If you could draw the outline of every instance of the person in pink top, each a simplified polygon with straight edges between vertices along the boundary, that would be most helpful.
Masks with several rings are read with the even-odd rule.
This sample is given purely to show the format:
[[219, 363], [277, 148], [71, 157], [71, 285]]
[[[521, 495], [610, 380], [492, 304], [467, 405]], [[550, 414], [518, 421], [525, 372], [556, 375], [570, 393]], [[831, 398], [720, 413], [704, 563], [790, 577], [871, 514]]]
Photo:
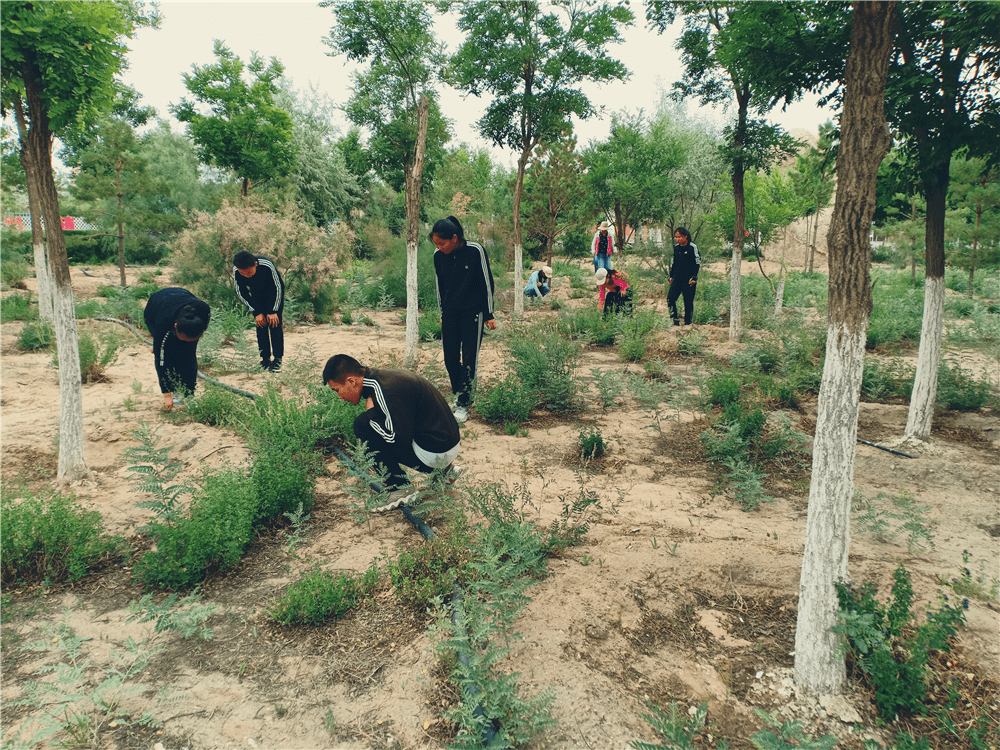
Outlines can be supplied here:
[[629, 276], [622, 271], [613, 269], [609, 270], [601, 268], [595, 273], [595, 281], [598, 285], [599, 293], [599, 308], [605, 315], [628, 311], [628, 302], [627, 291], [629, 287]]

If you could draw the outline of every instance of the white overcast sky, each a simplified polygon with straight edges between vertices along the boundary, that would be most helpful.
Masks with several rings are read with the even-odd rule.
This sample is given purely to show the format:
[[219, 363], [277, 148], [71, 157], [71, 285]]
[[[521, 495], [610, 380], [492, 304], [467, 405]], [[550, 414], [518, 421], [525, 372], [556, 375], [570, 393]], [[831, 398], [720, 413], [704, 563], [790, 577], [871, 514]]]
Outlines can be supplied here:
[[[122, 77], [142, 94], [142, 103], [156, 107], [159, 118], [168, 119], [176, 133], [184, 128], [170, 116], [168, 106], [189, 95], [181, 76], [194, 65], [213, 63], [213, 39], [222, 39], [245, 63], [253, 52], [280, 60], [295, 89], [302, 91], [313, 85], [338, 105], [344, 105], [350, 96], [351, 72], [357, 67], [342, 57], [330, 57], [322, 38], [329, 35], [334, 19], [332, 10], [308, 1], [201, 0], [197, 2], [161, 0], [162, 25], [158, 30], [141, 29], [129, 45], [129, 68]], [[646, 29], [644, 18], [638, 18], [634, 26], [624, 31], [624, 44], [608, 46], [609, 54], [623, 62], [632, 73], [628, 81], [584, 87], [591, 100], [606, 107], [602, 115], [575, 124], [580, 145], [607, 138], [612, 113], [622, 111], [654, 113], [662, 93], [684, 74], [674, 44], [680, 25], [662, 36]], [[475, 148], [488, 147], [494, 159], [511, 168], [516, 158], [511, 152], [491, 147], [475, 130], [475, 123], [483, 113], [485, 102], [444, 87], [440, 95], [445, 115], [452, 120], [455, 136], [450, 145], [464, 142]], [[832, 117], [831, 111], [816, 107], [814, 98], [792, 105], [786, 113], [776, 109], [769, 118], [789, 130], [802, 129], [816, 134], [819, 125]], [[458, 30], [441, 20], [434, 31], [454, 52], [461, 40]], [[688, 108], [689, 116], [723, 125], [727, 115], [712, 109], [700, 110], [692, 103]], [[338, 124], [342, 134], [350, 127], [345, 117]], [[632, 8], [642, 14], [643, 2], [634, 2]]]

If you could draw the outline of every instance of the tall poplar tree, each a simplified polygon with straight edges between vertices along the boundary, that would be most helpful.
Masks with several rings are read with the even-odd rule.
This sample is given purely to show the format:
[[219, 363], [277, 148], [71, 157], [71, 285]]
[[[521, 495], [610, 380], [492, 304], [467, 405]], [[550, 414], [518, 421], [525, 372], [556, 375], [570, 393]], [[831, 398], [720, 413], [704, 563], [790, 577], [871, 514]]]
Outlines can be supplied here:
[[[572, 0], [552, 0], [544, 4], [533, 0], [498, 2], [494, 0], [460, 0], [443, 6], [457, 5], [459, 15], [458, 27], [467, 37], [448, 65], [448, 80], [460, 90], [479, 96], [486, 94], [493, 97], [477, 125], [480, 133], [495, 145], [518, 153], [513, 200], [513, 254], [514, 288], [523, 287], [523, 247], [521, 208], [525, 172], [533, 151], [541, 142], [552, 142], [570, 127], [572, 115], [585, 120], [598, 110], [578, 87], [584, 81], [604, 82], [627, 77], [625, 65], [609, 56], [610, 46], [621, 41], [620, 28], [632, 23], [634, 17], [630, 8], [614, 3], [583, 4]], [[523, 315], [524, 295], [514, 294], [514, 315]]]
[[860, 391], [867, 332], [872, 307], [870, 229], [874, 209], [877, 168], [892, 144], [884, 115], [886, 75], [890, 59], [897, 2], [856, 1], [852, 15], [850, 51], [843, 76], [844, 92], [840, 128], [841, 136], [836, 165], [838, 180], [837, 195], [827, 240], [830, 256], [828, 323], [826, 353], [819, 396], [795, 641], [794, 679], [797, 685], [817, 693], [838, 693], [845, 679], [845, 662], [834, 658], [839, 638], [830, 630], [837, 622], [838, 605], [833, 582], [848, 579], [849, 528]]
[[756, 80], [743, 64], [742, 59], [727, 43], [728, 26], [740, 24], [747, 3], [658, 0], [647, 0], [647, 21], [662, 33], [681, 15], [684, 19], [684, 30], [676, 45], [681, 52], [686, 77], [673, 85], [677, 100], [696, 96], [701, 104], [715, 106], [736, 103], [736, 120], [724, 130], [723, 156], [729, 166], [735, 207], [735, 220], [730, 277], [730, 340], [738, 340], [742, 332], [741, 305], [741, 265], [746, 231], [744, 177], [748, 171], [767, 170], [777, 161], [795, 152], [796, 142], [778, 126], [768, 124], [763, 118], [773, 103], [758, 89]]
[[52, 141], [62, 131], [94, 121], [100, 112], [110, 110], [114, 93], [113, 78], [125, 66], [126, 42], [140, 26], [158, 23], [157, 16], [143, 16], [139, 5], [127, 2], [21, 2], [13, 0], [0, 4], [0, 27], [4, 40], [0, 49], [3, 115], [13, 110], [21, 140], [21, 156], [32, 201], [32, 214], [44, 217], [48, 256], [54, 279], [53, 311], [60, 376], [60, 412], [58, 481], [74, 481], [88, 474], [83, 448], [83, 423], [79, 345], [71, 280], [52, 165]]
[[437, 151], [447, 138], [447, 130], [435, 102], [431, 84], [442, 58], [441, 46], [433, 38], [430, 16], [425, 5], [415, 0], [350, 0], [323, 0], [320, 7], [332, 7], [337, 23], [324, 41], [339, 54], [345, 54], [349, 60], [370, 61], [368, 70], [354, 75], [354, 91], [347, 107], [348, 118], [373, 132], [368, 155], [377, 172], [402, 172], [407, 220], [407, 272], [406, 361], [411, 368], [417, 361], [419, 309], [417, 278], [417, 253], [419, 245], [420, 196], [424, 180], [424, 166], [430, 130]]

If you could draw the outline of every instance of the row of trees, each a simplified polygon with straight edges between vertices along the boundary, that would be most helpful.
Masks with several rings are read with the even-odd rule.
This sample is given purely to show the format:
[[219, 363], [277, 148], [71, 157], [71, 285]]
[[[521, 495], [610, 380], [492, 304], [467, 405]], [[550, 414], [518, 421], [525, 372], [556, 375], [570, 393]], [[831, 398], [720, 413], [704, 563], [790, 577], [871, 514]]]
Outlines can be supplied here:
[[[836, 644], [829, 631], [837, 607], [831, 581], [847, 577], [848, 534], [858, 396], [871, 297], [869, 232], [875, 212], [879, 164], [891, 145], [887, 121], [896, 131], [905, 165], [923, 201], [927, 280], [924, 326], [907, 436], [929, 436], [942, 327], [944, 239], [952, 160], [961, 150], [971, 167], [977, 233], [986, 231], [1000, 123], [997, 66], [1000, 59], [1000, 6], [992, 3], [739, 3], [646, 1], [646, 20], [661, 31], [682, 18], [685, 28], [679, 42], [685, 69], [673, 97], [732, 107], [735, 117], [716, 148], [703, 135], [668, 118], [615, 120], [610, 139], [577, 155], [571, 146], [572, 120], [597, 113], [580, 84], [625, 77], [628, 71], [608, 54], [634, 16], [626, 5], [563, 1], [500, 4], [475, 0], [441, 1], [437, 10], [455, 12], [466, 38], [454, 56], [445, 58], [431, 31], [430, 5], [413, 0], [330, 2], [335, 23], [327, 40], [333, 52], [369, 64], [357, 77], [347, 112], [359, 129], [336, 142], [320, 107], [296, 104], [279, 87], [281, 65], [255, 56], [246, 68], [220, 41], [215, 63], [184, 76], [191, 95], [172, 109], [187, 124], [197, 162], [237, 177], [241, 197], [268, 184], [319, 224], [352, 216], [355, 202], [403, 190], [408, 252], [408, 361], [415, 359], [416, 249], [424, 189], [468, 179], [471, 192], [455, 191], [448, 204], [468, 208], [483, 185], [482, 210], [509, 210], [514, 283], [522, 282], [523, 216], [535, 217], [550, 243], [572, 220], [565, 210], [583, 190], [620, 229], [653, 221], [694, 226], [732, 214], [731, 337], [740, 337], [740, 270], [745, 236], [762, 237], [758, 193], [790, 215], [793, 195], [815, 215], [828, 196], [834, 150], [839, 190], [830, 235], [830, 311], [828, 348], [820, 400], [796, 651], [796, 681], [819, 692], [838, 689], [844, 669], [830, 658]], [[75, 319], [51, 153], [52, 137], [60, 136], [94, 177], [77, 181], [80, 198], [105, 197], [123, 226], [127, 171], [148, 175], [133, 188], [135, 197], [164, 196], [147, 163], [127, 155], [141, 148], [120, 123], [135, 127], [142, 115], [113, 78], [125, 61], [125, 42], [139, 26], [157, 23], [137, 5], [124, 1], [83, 4], [3, 2], [3, 108], [15, 116], [32, 216], [40, 291], [51, 268], [55, 292], [40, 294], [56, 324], [63, 395], [59, 479], [73, 479], [85, 472]], [[768, 176], [776, 163], [797, 149], [790, 137], [764, 118], [774, 105], [793, 101], [809, 90], [822, 92], [842, 110], [838, 130], [806, 156], [790, 186]], [[491, 98], [478, 126], [483, 137], [519, 156], [509, 191], [496, 189], [497, 173], [477, 152], [446, 151], [447, 117], [436, 105], [436, 84]], [[728, 179], [727, 200], [719, 201], [720, 173]], [[137, 226], [158, 212], [135, 212]], [[40, 217], [46, 218], [46, 247], [41, 244]], [[103, 117], [104, 133], [95, 139], [94, 124]]]

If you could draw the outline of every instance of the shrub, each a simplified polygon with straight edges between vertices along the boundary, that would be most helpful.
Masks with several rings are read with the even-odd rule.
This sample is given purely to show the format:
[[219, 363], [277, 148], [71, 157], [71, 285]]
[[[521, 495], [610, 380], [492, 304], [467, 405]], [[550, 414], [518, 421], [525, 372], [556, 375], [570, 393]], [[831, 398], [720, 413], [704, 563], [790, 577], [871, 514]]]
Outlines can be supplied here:
[[273, 619], [284, 625], [295, 624], [320, 625], [331, 619], [339, 619], [364, 598], [370, 596], [374, 590], [378, 580], [379, 570], [376, 562], [367, 571], [359, 576], [344, 573], [334, 574], [317, 568], [303, 575], [300, 580], [290, 585], [285, 592], [268, 611]]
[[[215, 308], [233, 308], [238, 304], [232, 279], [232, 260], [235, 253], [243, 249], [272, 258], [282, 275], [286, 289], [286, 306], [290, 302], [298, 304], [304, 315], [329, 314], [329, 291], [319, 292], [333, 279], [337, 261], [347, 257], [352, 239], [347, 224], [338, 224], [335, 233], [328, 234], [304, 221], [300, 211], [290, 202], [273, 209], [248, 203], [233, 204], [226, 202], [215, 214], [196, 212], [191, 227], [180, 234], [173, 245], [177, 267], [176, 280]], [[316, 304], [318, 295], [322, 296], [318, 310]]]
[[969, 371], [963, 369], [956, 363], [940, 362], [938, 373], [937, 405], [943, 408], [960, 411], [973, 411], [983, 408], [991, 399], [991, 389], [988, 380], [976, 380]]
[[526, 387], [518, 376], [511, 374], [502, 380], [486, 381], [477, 388], [475, 407], [478, 414], [485, 421], [496, 424], [516, 423], [520, 424], [528, 420], [535, 405], [535, 392]]
[[116, 331], [104, 331], [96, 336], [89, 332], [81, 330], [79, 336], [79, 348], [81, 375], [82, 383], [102, 382], [106, 380], [106, 369], [117, 361], [119, 351], [123, 344], [122, 340]]
[[18, 294], [12, 294], [4, 298], [0, 299], [0, 322], [9, 322], [15, 320], [30, 320], [37, 319], [39, 314], [37, 306], [31, 302], [31, 293], [26, 295]]
[[450, 597], [453, 589], [453, 580], [463, 581], [468, 574], [467, 567], [468, 549], [459, 544], [452, 544], [438, 536], [413, 552], [403, 552], [396, 560], [389, 563], [389, 571], [397, 599], [404, 605], [421, 612], [425, 611], [436, 597]]
[[926, 694], [928, 665], [931, 650], [950, 651], [949, 641], [965, 621], [964, 611], [949, 604], [947, 595], [942, 597], [937, 611], [928, 610], [926, 622], [913, 627], [913, 593], [909, 574], [901, 563], [893, 573], [894, 582], [890, 599], [883, 605], [875, 598], [876, 588], [870, 582], [857, 590], [851, 585], [842, 581], [835, 582], [839, 606], [838, 623], [832, 630], [843, 637], [874, 690], [879, 713], [884, 720], [892, 721], [900, 714], [923, 713]]
[[709, 391], [710, 403], [725, 406], [738, 401], [741, 394], [741, 383], [735, 376], [727, 372], [719, 372], [710, 376], [706, 384]]
[[154, 520], [149, 526], [150, 535], [156, 543], [156, 549], [145, 554], [135, 565], [135, 576], [148, 588], [183, 589], [201, 582], [210, 568], [222, 570], [237, 563], [250, 540], [257, 508], [257, 496], [253, 484], [240, 472], [205, 473], [200, 488], [191, 501], [190, 519], [170, 526]]
[[185, 405], [186, 412], [191, 419], [210, 426], [218, 426], [236, 428], [245, 430], [253, 418], [254, 414], [253, 405], [244, 397], [212, 383], [206, 383], [203, 391], [194, 398], [188, 400]]
[[[440, 317], [436, 310], [430, 312], [426, 310], [420, 314], [418, 321], [418, 332], [420, 340], [427, 341], [440, 340], [442, 327]], [[347, 313], [344, 314], [346, 319]]]
[[861, 392], [865, 399], [872, 402], [885, 402], [893, 398], [908, 398], [912, 390], [915, 369], [895, 358], [887, 362], [867, 355], [864, 361], [862, 379]]
[[49, 347], [55, 344], [55, 333], [54, 328], [51, 322], [46, 320], [38, 320], [40, 321], [26, 323], [22, 329], [18, 337], [18, 347], [27, 351], [33, 351]]
[[585, 459], [594, 459], [602, 457], [606, 451], [606, 447], [600, 432], [596, 427], [592, 426], [580, 431], [578, 443], [580, 450], [581, 457]]
[[614, 344], [618, 333], [618, 329], [615, 318], [603, 316], [602, 312], [596, 309], [596, 305], [566, 311], [560, 314], [559, 321], [557, 328], [563, 335], [571, 337], [578, 337], [592, 344], [599, 346], [609, 346]]
[[120, 540], [104, 536], [101, 515], [97, 510], [85, 510], [74, 497], [50, 492], [43, 497], [31, 494], [25, 489], [6, 486], [0, 501], [0, 524], [4, 532], [0, 536], [0, 579], [6, 585], [19, 581], [35, 581], [46, 579], [50, 581], [75, 580], [83, 577], [91, 567], [121, 544]]
[[579, 347], [574, 342], [568, 341], [550, 329], [538, 329], [520, 328], [512, 331], [506, 341], [516, 373], [525, 388], [538, 393], [539, 400], [547, 410], [558, 412], [572, 412], [580, 407], [580, 385], [574, 372], [579, 356]]
[[23, 289], [24, 287], [24, 279], [30, 274], [30, 266], [25, 258], [15, 255], [7, 256], [5, 252], [4, 262], [0, 266], [0, 281], [5, 287]]
[[695, 332], [680, 337], [678, 340], [678, 351], [681, 355], [686, 356], [695, 357], [702, 356], [704, 352], [706, 337], [703, 333]]

